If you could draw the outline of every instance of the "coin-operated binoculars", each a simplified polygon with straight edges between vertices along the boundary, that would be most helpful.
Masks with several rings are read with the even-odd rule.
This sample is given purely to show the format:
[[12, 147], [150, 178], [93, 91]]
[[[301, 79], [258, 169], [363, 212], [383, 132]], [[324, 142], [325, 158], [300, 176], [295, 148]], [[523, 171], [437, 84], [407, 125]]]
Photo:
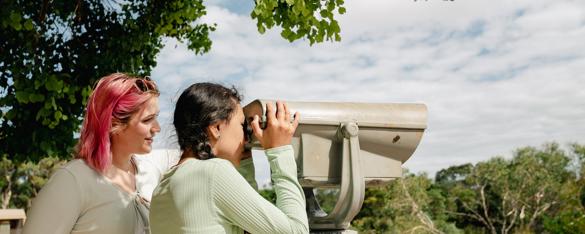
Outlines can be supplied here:
[[[421, 139], [427, 123], [427, 110], [425, 104], [363, 103], [311, 102], [298, 102], [286, 101], [292, 113], [299, 111], [301, 117], [292, 141], [298, 168], [298, 178], [305, 191], [307, 202], [307, 209], [311, 231], [316, 232], [342, 232], [348, 228], [351, 221], [360, 210], [364, 199], [365, 187], [370, 186], [382, 185], [402, 175], [401, 165], [413, 154]], [[340, 187], [337, 203], [329, 215], [322, 211], [313, 193], [313, 188], [325, 187]], [[243, 108], [247, 119], [257, 115], [265, 121], [266, 103], [270, 100], [255, 100]], [[253, 139], [251, 146], [260, 146]]]

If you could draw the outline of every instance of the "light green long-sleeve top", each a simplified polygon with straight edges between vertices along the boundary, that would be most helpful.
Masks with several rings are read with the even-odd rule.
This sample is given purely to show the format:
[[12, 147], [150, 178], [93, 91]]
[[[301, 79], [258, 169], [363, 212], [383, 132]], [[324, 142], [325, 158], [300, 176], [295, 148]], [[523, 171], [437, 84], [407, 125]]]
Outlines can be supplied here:
[[[294, 159], [292, 146], [288, 145], [267, 150], [266, 154], [270, 164], [272, 181], [277, 198], [276, 206], [263, 198], [246, 180], [229, 161], [218, 158], [206, 160], [190, 159], [167, 172], [153, 193], [150, 216], [151, 230], [153, 234], [194, 233], [241, 233], [245, 230], [251, 233], [308, 233], [308, 222], [305, 209], [305, 201], [303, 191], [297, 179], [296, 163]], [[253, 178], [253, 168], [251, 159], [243, 160], [239, 170], [249, 178]]]
[[42, 233], [61, 234], [69, 233], [98, 234], [119, 234], [148, 233], [148, 203], [141, 199], [138, 193], [128, 193], [117, 186], [104, 176], [92, 169], [82, 159], [75, 159], [56, 171], [37, 196], [32, 202], [32, 207], [28, 212], [23, 234], [38, 234]]

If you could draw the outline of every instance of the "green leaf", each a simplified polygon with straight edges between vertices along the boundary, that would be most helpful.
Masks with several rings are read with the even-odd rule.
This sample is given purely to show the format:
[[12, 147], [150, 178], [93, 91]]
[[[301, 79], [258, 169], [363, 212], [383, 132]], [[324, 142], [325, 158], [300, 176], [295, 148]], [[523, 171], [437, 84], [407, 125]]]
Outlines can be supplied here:
[[281, 32], [281, 36], [284, 38], [288, 39], [290, 34], [290, 30], [286, 29], [285, 29]]
[[266, 28], [265, 27], [260, 25], [259, 27], [258, 25], [258, 29], [259, 33], [264, 34], [266, 30]]
[[23, 91], [16, 91], [15, 96], [18, 102], [21, 103], [25, 104], [29, 102], [29, 94]]
[[12, 22], [20, 23], [22, 16], [21, 17], [20, 13], [13, 11], [15, 12], [11, 12], [9, 17]]
[[60, 80], [56, 82], [55, 85], [55, 90], [59, 93], [61, 93], [63, 88], [64, 82], [61, 80]]
[[49, 91], [55, 91], [57, 90], [58, 82], [55, 75], [51, 75], [47, 80], [45, 83], [45, 88]]
[[327, 5], [327, 10], [331, 12], [335, 9], [335, 3], [333, 1], [329, 1]]
[[344, 7], [339, 7], [338, 9], [338, 13], [341, 14], [345, 14], [346, 12], [346, 8]]
[[37, 89], [42, 85], [41, 81], [37, 79], [37, 80], [34, 81], [34, 86], [35, 90], [39, 90]]
[[57, 110], [57, 107], [54, 97], [51, 97], [51, 104], [54, 110]]
[[42, 94], [38, 94], [39, 93], [35, 94], [30, 94], [29, 97], [30, 101], [33, 103], [41, 102], [45, 100], [45, 96]]
[[340, 32], [340, 28], [338, 22], [336, 21], [332, 21], [330, 26], [330, 30], [335, 33]]
[[17, 12], [12, 12], [9, 17], [10, 21], [10, 24], [16, 31], [20, 31], [22, 29], [21, 20], [22, 16]]
[[69, 100], [70, 104], [75, 104], [76, 103], [76, 99], [74, 95], [69, 95]]
[[307, 8], [305, 7], [304, 9], [303, 7], [302, 14], [304, 17], [307, 17], [312, 15], [312, 11], [311, 11]]
[[17, 31], [20, 31], [22, 29], [22, 25], [18, 22], [12, 22], [11, 25], [13, 28], [14, 29]]
[[56, 111], [54, 114], [55, 119], [58, 120], [62, 118], [63, 114], [62, 115], [61, 111]]
[[25, 22], [24, 27], [27, 31], [31, 31], [32, 30], [34, 26], [32, 22], [33, 21], [29, 19]]
[[12, 120], [16, 115], [16, 111], [12, 110], [10, 110], [5, 114], [5, 118], [8, 120]]

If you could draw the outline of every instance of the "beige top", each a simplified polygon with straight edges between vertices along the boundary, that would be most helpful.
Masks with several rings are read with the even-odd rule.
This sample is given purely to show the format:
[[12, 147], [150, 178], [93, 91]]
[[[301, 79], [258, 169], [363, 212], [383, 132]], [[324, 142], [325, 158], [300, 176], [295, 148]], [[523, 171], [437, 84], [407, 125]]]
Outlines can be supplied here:
[[105, 177], [89, 167], [83, 160], [77, 159], [70, 162], [55, 173], [32, 202], [32, 206], [27, 214], [27, 220], [24, 226], [23, 234], [51, 233], [72, 233], [95, 234], [100, 233], [116, 234], [149, 233], [148, 226], [148, 216], [149, 204], [136, 193], [130, 194], [111, 182]]

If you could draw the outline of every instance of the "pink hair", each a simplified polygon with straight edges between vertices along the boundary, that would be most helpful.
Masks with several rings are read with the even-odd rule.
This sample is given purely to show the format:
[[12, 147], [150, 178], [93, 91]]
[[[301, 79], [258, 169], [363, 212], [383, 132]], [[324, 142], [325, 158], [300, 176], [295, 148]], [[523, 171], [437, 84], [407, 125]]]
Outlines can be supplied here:
[[[81, 131], [80, 139], [77, 145], [77, 158], [81, 158], [93, 169], [101, 173], [111, 164], [112, 158], [110, 137], [112, 133], [121, 130], [128, 122], [134, 113], [137, 112], [144, 103], [154, 96], [158, 96], [158, 90], [152, 81], [130, 76], [122, 73], [113, 73], [100, 79], [88, 100], [86, 112]], [[144, 91], [135, 84], [138, 82], [148, 82], [150, 90]]]

